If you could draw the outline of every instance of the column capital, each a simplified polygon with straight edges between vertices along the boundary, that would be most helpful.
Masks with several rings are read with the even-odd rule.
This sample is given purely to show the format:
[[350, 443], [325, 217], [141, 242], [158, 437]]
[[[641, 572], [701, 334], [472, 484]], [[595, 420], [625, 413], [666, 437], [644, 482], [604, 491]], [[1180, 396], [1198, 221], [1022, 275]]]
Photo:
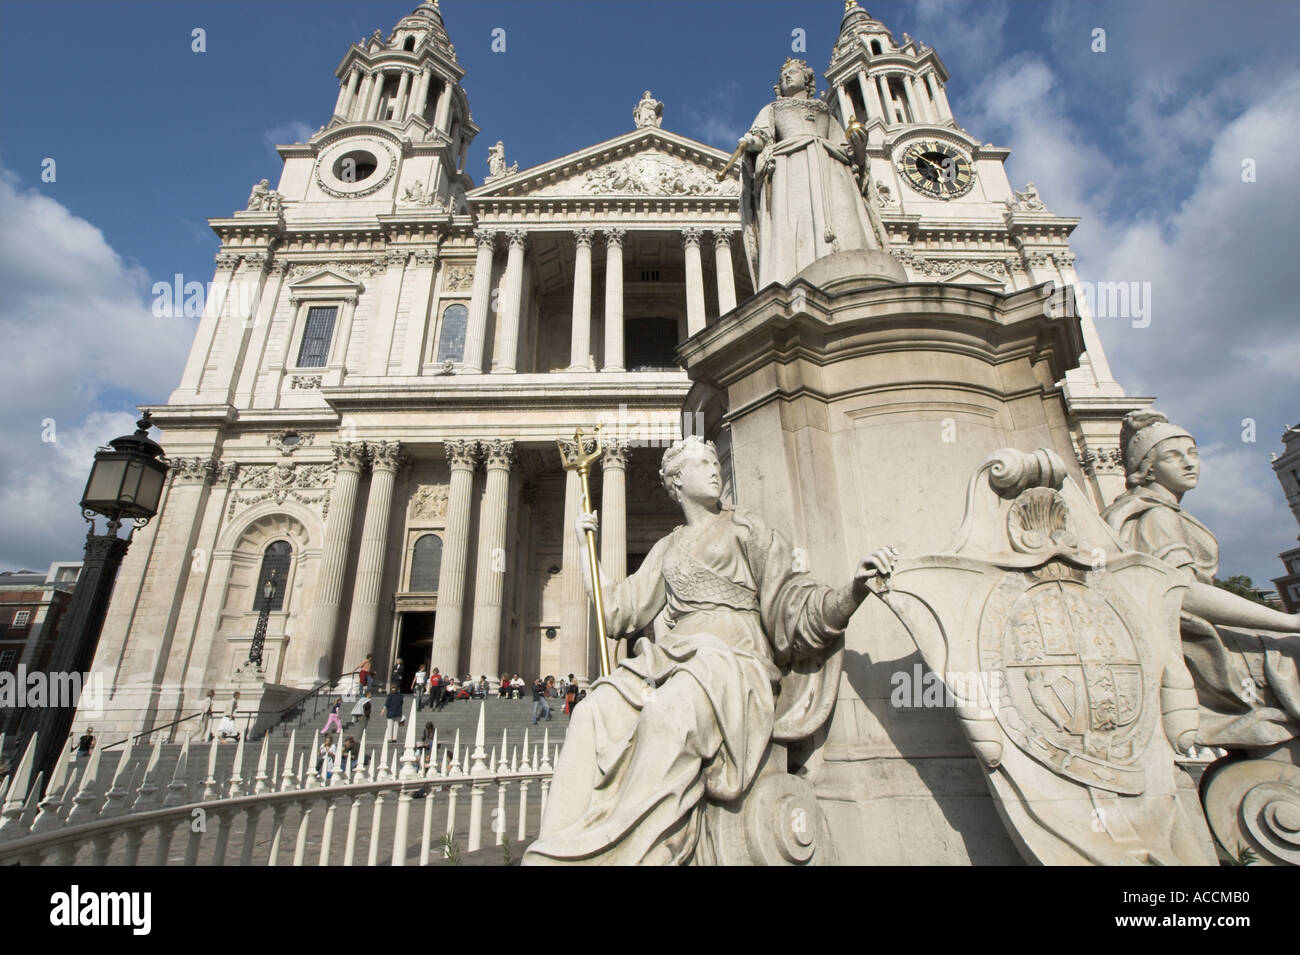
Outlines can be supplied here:
[[444, 452], [452, 470], [473, 470], [479, 457], [479, 443], [472, 439], [451, 439], [444, 442]]
[[730, 249], [730, 245], [736, 234], [736, 230], [732, 229], [717, 229], [713, 231], [713, 242], [715, 249], [721, 248]]
[[626, 234], [627, 229], [619, 228], [611, 228], [605, 230], [606, 243], [608, 247], [622, 247]]
[[362, 442], [352, 442], [332, 442], [333, 457], [332, 468], [336, 470], [347, 470], [359, 472], [366, 462], [367, 456], [366, 445]]
[[594, 240], [595, 232], [591, 229], [578, 229], [573, 232], [575, 243], [578, 247], [591, 248]]
[[382, 469], [396, 471], [407, 463], [407, 455], [400, 442], [381, 442], [368, 445], [373, 469]]
[[486, 468], [490, 470], [495, 469], [510, 470], [515, 458], [515, 441], [510, 439], [487, 439], [479, 442], [480, 447]]
[[498, 234], [496, 230], [488, 229], [475, 229], [474, 234], [477, 246], [480, 250], [484, 248], [495, 249], [495, 246]]
[[684, 250], [691, 247], [699, 248], [703, 238], [704, 230], [692, 227], [681, 230], [681, 243]]
[[603, 469], [611, 469], [626, 470], [630, 448], [628, 441], [622, 439], [602, 436], [601, 442], [602, 450], [601, 465]]
[[414, 250], [414, 258], [418, 265], [436, 265], [439, 258], [439, 250], [435, 247], [421, 247]]
[[519, 229], [514, 230], [510, 230], [507, 234], [509, 246], [512, 248], [518, 247], [522, 249], [526, 248], [528, 243], [528, 234], [525, 230]]

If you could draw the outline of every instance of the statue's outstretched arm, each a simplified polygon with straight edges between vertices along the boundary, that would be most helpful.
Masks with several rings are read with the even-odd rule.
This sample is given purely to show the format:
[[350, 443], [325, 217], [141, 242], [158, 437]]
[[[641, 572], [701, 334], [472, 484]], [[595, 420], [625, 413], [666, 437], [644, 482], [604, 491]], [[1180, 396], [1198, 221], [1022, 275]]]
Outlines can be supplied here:
[[1201, 617], [1214, 624], [1277, 631], [1287, 633], [1300, 633], [1300, 615], [1281, 612], [1256, 603], [1218, 587], [1195, 581], [1190, 584], [1182, 603], [1182, 610]]

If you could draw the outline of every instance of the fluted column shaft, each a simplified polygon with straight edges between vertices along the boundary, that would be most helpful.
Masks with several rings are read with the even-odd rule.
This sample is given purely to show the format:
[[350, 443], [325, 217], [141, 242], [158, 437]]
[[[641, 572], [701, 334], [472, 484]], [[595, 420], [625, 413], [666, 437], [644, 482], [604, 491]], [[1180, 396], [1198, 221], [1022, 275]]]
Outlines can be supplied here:
[[478, 454], [478, 442], [471, 440], [454, 440], [446, 442], [445, 448], [451, 470], [448, 495], [448, 503], [439, 578], [438, 599], [432, 650], [432, 665], [448, 675], [460, 673], [460, 648], [466, 576], [466, 568], [474, 469]]
[[304, 682], [311, 682], [336, 676], [340, 669], [333, 665], [332, 657], [343, 593], [344, 579], [360, 471], [365, 459], [364, 444], [348, 442], [334, 445], [336, 473], [330, 499], [330, 509], [326, 524], [315, 597], [307, 634], [299, 660], [299, 672], [295, 677]]
[[513, 373], [516, 368], [517, 351], [522, 303], [524, 272], [524, 256], [528, 235], [522, 230], [514, 230], [508, 234], [509, 247], [501, 307], [500, 354], [497, 366], [492, 370], [497, 373]]
[[500, 674], [500, 652], [502, 640], [502, 608], [506, 567], [505, 549], [508, 512], [510, 471], [514, 456], [514, 441], [500, 439], [480, 442], [486, 467], [485, 500], [481, 514], [472, 637], [470, 652], [470, 674], [475, 677], [486, 675], [494, 679]]
[[[602, 478], [600, 553], [601, 570], [605, 583], [617, 582], [627, 577], [627, 555], [626, 470], [628, 445], [613, 438], [601, 441], [604, 452], [601, 458]], [[614, 641], [611, 658], [617, 661], [626, 656], [626, 641]]]
[[704, 328], [706, 323], [705, 300], [700, 244], [702, 239], [702, 230], [690, 228], [682, 231], [682, 244], [685, 254], [685, 263], [687, 306], [687, 330], [688, 336], [695, 334]]
[[893, 107], [893, 100], [889, 89], [888, 78], [884, 73], [874, 74], [879, 88], [884, 118], [887, 125], [896, 125], [895, 113]]
[[587, 676], [587, 643], [588, 603], [582, 583], [580, 561], [588, 559], [573, 527], [580, 510], [581, 490], [580, 478], [576, 471], [568, 471], [566, 475], [562, 557], [561, 620], [559, 666], [561, 675], [572, 673], [581, 679]]
[[624, 371], [623, 336], [623, 260], [622, 255], [625, 229], [609, 229], [606, 234], [607, 241], [604, 321], [604, 360], [602, 371]]
[[883, 105], [876, 85], [865, 72], [858, 72], [857, 79], [860, 89], [864, 97], [864, 103], [870, 117], [879, 118], [888, 123], [889, 119]]
[[382, 442], [371, 446], [372, 474], [363, 527], [346, 640], [346, 646], [342, 669], [350, 668], [374, 651], [387, 544], [387, 536], [395, 478], [406, 458], [398, 442]]
[[405, 117], [405, 111], [409, 94], [412, 75], [410, 71], [402, 70], [392, 118], [394, 122], [402, 122]]
[[592, 265], [591, 250], [593, 236], [592, 230], [583, 229], [574, 232], [576, 247], [573, 294], [570, 371], [591, 371], [589, 364], [591, 328]]
[[730, 245], [733, 235], [732, 230], [716, 230], [714, 235], [715, 270], [717, 275], [717, 290], [720, 315], [725, 314], [736, 307], [736, 296], [732, 258]]
[[461, 371], [469, 373], [482, 373], [484, 365], [484, 353], [487, 318], [491, 298], [493, 262], [495, 253], [496, 232], [491, 230], [476, 230], [477, 254], [469, 311], [463, 360]]

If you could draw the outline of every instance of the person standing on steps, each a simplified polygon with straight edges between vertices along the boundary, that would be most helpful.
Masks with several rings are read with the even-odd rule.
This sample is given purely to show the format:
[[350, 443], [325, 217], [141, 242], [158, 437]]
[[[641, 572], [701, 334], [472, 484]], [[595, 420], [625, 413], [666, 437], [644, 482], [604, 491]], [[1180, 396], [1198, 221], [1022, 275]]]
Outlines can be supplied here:
[[341, 735], [342, 729], [340, 714], [341, 707], [343, 703], [342, 697], [338, 696], [331, 708], [325, 725], [321, 731], [321, 736], [329, 733], [332, 725]]
[[533, 725], [537, 724], [542, 713], [549, 722], [552, 718], [549, 705], [546, 699], [546, 683], [539, 677], [532, 683], [532, 691], [533, 705], [531, 721]]
[[394, 743], [398, 742], [398, 732], [402, 721], [403, 711], [403, 697], [399, 690], [399, 684], [394, 681], [385, 702], [385, 708], [387, 735], [388, 741]]

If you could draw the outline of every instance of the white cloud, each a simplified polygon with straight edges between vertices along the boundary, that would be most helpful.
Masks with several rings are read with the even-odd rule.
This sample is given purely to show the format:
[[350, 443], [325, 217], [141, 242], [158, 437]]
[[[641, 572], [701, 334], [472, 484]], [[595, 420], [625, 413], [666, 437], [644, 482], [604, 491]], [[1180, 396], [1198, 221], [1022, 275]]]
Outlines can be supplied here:
[[0, 376], [0, 439], [7, 452], [0, 459], [0, 567], [44, 567], [52, 560], [80, 558], [85, 526], [77, 507], [96, 446], [133, 429], [135, 402], [162, 401], [176, 387], [195, 327], [193, 320], [153, 318], [148, 300], [152, 281], [142, 268], [125, 262], [111, 247], [100, 230], [39, 190], [21, 188], [13, 174], [0, 168], [0, 288], [0, 339], [9, 345], [4, 376]]

